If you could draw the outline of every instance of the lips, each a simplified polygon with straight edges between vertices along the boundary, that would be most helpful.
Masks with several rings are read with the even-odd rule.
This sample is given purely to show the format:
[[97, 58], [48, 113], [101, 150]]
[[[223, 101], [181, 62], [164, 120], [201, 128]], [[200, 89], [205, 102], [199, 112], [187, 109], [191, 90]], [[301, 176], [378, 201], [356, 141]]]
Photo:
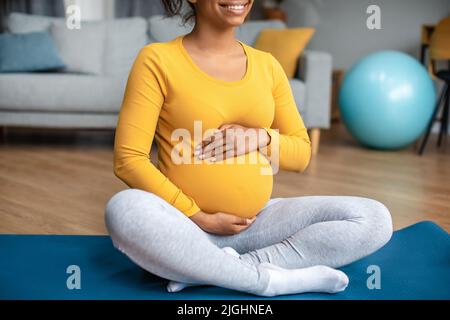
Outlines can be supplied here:
[[236, 5], [234, 6], [240, 5], [244, 6], [248, 4], [250, 2], [248, 1], [244, 1], [240, 0], [242, 1], [225, 1], [218, 4], [221, 6], [231, 6]]
[[243, 12], [248, 5], [249, 3], [249, 1], [227, 1], [229, 2], [224, 2], [219, 4], [220, 6], [228, 11], [232, 12], [239, 13]]

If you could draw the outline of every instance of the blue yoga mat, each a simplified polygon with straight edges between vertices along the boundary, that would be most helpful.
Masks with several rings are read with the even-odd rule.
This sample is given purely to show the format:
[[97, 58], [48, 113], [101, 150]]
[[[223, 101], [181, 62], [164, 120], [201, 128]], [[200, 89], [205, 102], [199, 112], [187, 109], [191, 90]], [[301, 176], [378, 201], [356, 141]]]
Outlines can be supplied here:
[[[369, 299], [450, 299], [450, 235], [432, 222], [422, 222], [395, 232], [390, 242], [376, 253], [341, 269], [350, 277], [350, 283], [346, 291], [338, 294], [302, 294], [265, 298], [212, 286], [192, 287], [178, 293], [169, 293], [165, 291], [166, 280], [149, 273], [134, 264], [124, 255], [114, 248], [108, 236], [29, 235], [0, 235], [0, 299], [57, 299], [61, 300], [82, 299], [181, 299], [185, 300], [200, 299]], [[68, 277], [67, 268], [71, 265], [79, 265], [81, 289], [68, 290], [66, 282]], [[379, 266], [381, 289], [368, 289], [367, 282], [373, 271], [370, 266]]]

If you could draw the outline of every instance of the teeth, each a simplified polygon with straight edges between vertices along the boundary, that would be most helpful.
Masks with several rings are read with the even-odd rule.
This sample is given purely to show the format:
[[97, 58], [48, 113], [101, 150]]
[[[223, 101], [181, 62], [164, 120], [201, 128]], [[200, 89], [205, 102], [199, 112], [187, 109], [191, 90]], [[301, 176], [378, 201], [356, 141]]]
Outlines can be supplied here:
[[232, 10], [240, 10], [244, 9], [244, 5], [240, 5], [238, 6], [228, 6], [225, 8]]
[[228, 5], [224, 7], [227, 9], [230, 10], [243, 10], [245, 6], [246, 5]]

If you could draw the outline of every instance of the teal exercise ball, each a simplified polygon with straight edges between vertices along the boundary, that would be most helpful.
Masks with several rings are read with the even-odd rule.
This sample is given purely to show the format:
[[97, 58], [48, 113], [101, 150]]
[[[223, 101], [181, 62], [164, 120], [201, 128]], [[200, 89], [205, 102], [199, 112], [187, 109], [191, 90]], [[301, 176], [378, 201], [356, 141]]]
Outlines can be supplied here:
[[426, 69], [414, 58], [404, 53], [395, 51], [380, 51], [372, 54], [357, 62], [349, 71], [344, 78], [339, 97], [339, 101], [341, 116], [346, 127], [352, 135], [362, 144], [368, 147], [379, 149], [398, 149], [406, 146], [413, 142], [423, 134], [432, 116], [436, 98], [436, 92], [434, 84]]

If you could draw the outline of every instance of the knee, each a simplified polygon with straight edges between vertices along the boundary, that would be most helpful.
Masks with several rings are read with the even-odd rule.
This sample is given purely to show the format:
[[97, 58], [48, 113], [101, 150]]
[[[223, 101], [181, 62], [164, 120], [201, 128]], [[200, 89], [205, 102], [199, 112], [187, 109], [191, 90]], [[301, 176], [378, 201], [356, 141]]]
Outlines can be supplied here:
[[367, 230], [368, 230], [367, 235], [371, 244], [374, 248], [374, 251], [380, 248], [386, 244], [391, 238], [393, 233], [393, 229], [392, 220], [390, 212], [386, 206], [382, 203], [376, 200], [366, 198], [364, 202], [364, 208], [365, 206], [364, 214]]
[[106, 204], [104, 215], [105, 223], [107, 229], [111, 234], [111, 229], [114, 229], [115, 226], [120, 225], [120, 220], [122, 220], [125, 213], [129, 207], [130, 199], [134, 194], [134, 189], [127, 189], [116, 193], [109, 200]]
[[[106, 228], [116, 246], [131, 234], [133, 234], [135, 229], [139, 227], [139, 220], [142, 218], [138, 216], [147, 213], [151, 211], [153, 215], [161, 210], [152, 210], [156, 205], [159, 206], [157, 197], [151, 193], [138, 189], [126, 189], [117, 193], [110, 198], [106, 205], [104, 218]], [[151, 215], [147, 214], [147, 218], [151, 218]]]

